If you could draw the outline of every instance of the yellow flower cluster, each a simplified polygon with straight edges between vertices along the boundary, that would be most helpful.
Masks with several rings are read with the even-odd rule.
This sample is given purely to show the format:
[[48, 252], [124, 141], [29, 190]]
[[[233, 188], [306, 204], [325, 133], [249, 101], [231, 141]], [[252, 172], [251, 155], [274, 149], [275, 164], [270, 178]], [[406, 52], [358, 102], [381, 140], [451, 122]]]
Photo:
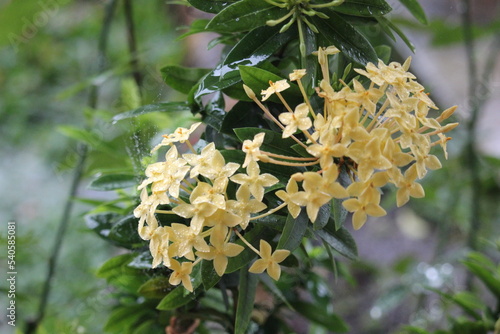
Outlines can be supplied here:
[[[303, 166], [319, 165], [313, 170], [292, 175], [285, 191], [281, 190], [276, 193], [287, 205], [290, 213], [295, 217], [299, 214], [300, 208], [305, 206], [310, 220], [314, 222], [321, 207], [335, 198], [347, 198], [342, 204], [349, 212], [353, 212], [353, 225], [355, 229], [361, 228], [369, 216], [382, 216], [387, 213], [380, 205], [381, 193], [380, 188], [391, 182], [397, 187], [397, 205], [402, 206], [412, 197], [424, 197], [424, 189], [416, 180], [424, 177], [428, 169], [437, 169], [441, 167], [439, 159], [430, 153], [432, 147], [438, 144], [442, 146], [446, 156], [446, 143], [450, 138], [443, 134], [458, 126], [458, 122], [443, 126], [439, 123], [452, 115], [456, 107], [449, 108], [436, 118], [429, 117], [429, 110], [438, 109], [409, 71], [410, 58], [402, 65], [396, 62], [386, 65], [381, 61], [376, 65], [369, 63], [365, 70], [359, 69], [354, 70], [369, 79], [371, 84], [366, 88], [355, 78], [350, 86], [342, 82], [344, 86], [340, 91], [335, 91], [330, 82], [330, 73], [328, 67], [328, 55], [339, 53], [335, 47], [319, 48], [317, 55], [324, 76], [315, 92], [324, 100], [323, 109], [319, 113], [313, 109], [300, 80], [306, 74], [305, 70], [295, 70], [290, 76], [290, 81], [296, 81], [305, 101], [292, 110], [280, 93], [290, 86], [286, 80], [270, 83], [270, 88], [262, 92], [264, 101], [273, 94], [277, 95], [287, 110], [276, 119], [258, 99], [249, 87], [245, 87], [248, 96], [258, 104], [265, 114], [282, 128], [283, 138], [291, 137], [309, 153], [311, 162], [298, 162], [298, 158], [282, 156], [277, 160], [275, 155], [259, 150], [265, 134], [258, 134], [253, 141], [244, 142], [243, 149], [247, 154], [245, 163], [258, 160], [282, 165]], [[338, 181], [339, 171], [342, 167], [350, 175], [351, 183], [345, 188]], [[298, 140], [297, 132], [301, 133], [306, 141]], [[297, 182], [302, 182], [302, 191], [298, 186]]]
[[[251, 140], [244, 140], [242, 150], [246, 155], [242, 165], [226, 161], [212, 142], [198, 152], [190, 145], [189, 136], [201, 123], [196, 123], [188, 129], [179, 128], [172, 134], [164, 136], [163, 140], [153, 151], [163, 146], [169, 146], [164, 162], [149, 164], [145, 173], [147, 177], [138, 188], [141, 192], [141, 203], [133, 212], [139, 220], [138, 232], [142, 239], [149, 240], [154, 267], [162, 264], [171, 269], [170, 283], [175, 286], [181, 283], [188, 291], [193, 291], [190, 275], [194, 266], [202, 260], [212, 261], [216, 272], [220, 277], [225, 273], [229, 258], [239, 255], [245, 248], [234, 241], [238, 238], [259, 257], [248, 270], [254, 273], [266, 272], [277, 281], [282, 273], [279, 265], [291, 252], [282, 248], [274, 251], [268, 241], [261, 239], [259, 251], [246, 240], [243, 232], [252, 221], [286, 208], [295, 219], [304, 207], [310, 220], [314, 224], [320, 208], [334, 199], [344, 199], [343, 207], [353, 213], [353, 227], [358, 230], [366, 221], [367, 216], [382, 216], [387, 213], [380, 205], [381, 193], [380, 188], [390, 183], [397, 187], [397, 206], [403, 205], [412, 197], [424, 197], [424, 190], [416, 180], [422, 178], [428, 170], [442, 167], [438, 158], [430, 153], [432, 147], [439, 144], [446, 151], [446, 142], [450, 139], [443, 134], [455, 127], [457, 123], [443, 126], [439, 123], [453, 114], [455, 107], [446, 110], [437, 118], [428, 117], [429, 109], [438, 109], [409, 71], [410, 58], [403, 64], [393, 63], [386, 65], [381, 61], [376, 65], [369, 63], [364, 70], [355, 70], [370, 80], [366, 88], [356, 79], [337, 92], [331, 87], [327, 56], [339, 52], [335, 47], [319, 48], [317, 55], [324, 76], [315, 92], [324, 100], [322, 111], [313, 109], [301, 81], [306, 70], [294, 70], [289, 79], [296, 82], [305, 101], [292, 109], [280, 93], [291, 86], [286, 80], [270, 83], [270, 87], [262, 93], [264, 101], [275, 93], [287, 109], [276, 119], [248, 87], [244, 86], [246, 93], [282, 130], [282, 136], [296, 141], [307, 152], [308, 156], [288, 156], [267, 152], [262, 149], [265, 133], [259, 133]], [[268, 207], [263, 201], [265, 189], [278, 183], [278, 179], [270, 174], [261, 174], [259, 163], [307, 167], [307, 171], [291, 175], [285, 188], [274, 192], [283, 203], [256, 216]], [[180, 222], [162, 226], [157, 219], [158, 214], [177, 215]], [[185, 143], [192, 153], [179, 154], [175, 143]], [[235, 198], [230, 198], [226, 191], [230, 181], [237, 187]], [[347, 173], [351, 180], [349, 185], [339, 183], [339, 173]], [[241, 168], [246, 168], [246, 173], [236, 173]], [[162, 205], [172, 210], [161, 210]]]
[[[277, 250], [273, 253], [269, 243], [261, 239], [260, 252], [245, 240], [240, 231], [245, 230], [254, 214], [267, 208], [263, 201], [265, 188], [277, 183], [279, 179], [269, 174], [261, 174], [259, 166], [255, 161], [251, 161], [246, 168], [247, 173], [235, 174], [241, 165], [226, 161], [212, 142], [197, 153], [189, 141], [189, 136], [201, 123], [196, 123], [189, 129], [179, 128], [172, 134], [167, 136], [153, 151], [163, 146], [169, 146], [164, 162], [154, 163], [148, 166], [145, 173], [147, 177], [138, 188], [141, 192], [141, 203], [134, 211], [134, 215], [139, 219], [138, 232], [141, 238], [150, 241], [150, 250], [153, 257], [152, 268], [156, 267], [162, 263], [173, 271], [168, 281], [173, 285], [183, 284], [188, 291], [193, 291], [190, 275], [195, 265], [202, 260], [212, 260], [214, 268], [219, 276], [223, 276], [230, 258], [242, 253], [244, 246], [231, 242], [236, 234], [250, 248], [261, 257], [249, 270], [255, 273], [260, 273], [266, 270], [273, 279], [279, 279], [281, 270], [278, 263], [284, 260], [290, 252], [286, 250]], [[173, 223], [168, 226], [160, 226], [155, 214], [170, 214], [190, 220], [189, 226], [182, 223]], [[226, 191], [229, 181], [239, 185], [235, 200], [229, 199]], [[187, 144], [193, 152], [180, 155], [174, 143], [181, 142]], [[173, 210], [162, 210], [157, 208], [161, 205], [169, 205]], [[189, 201], [184, 200], [182, 196], [189, 196]], [[146, 189], [149, 185], [151, 193]], [[182, 257], [185, 261], [179, 262]]]

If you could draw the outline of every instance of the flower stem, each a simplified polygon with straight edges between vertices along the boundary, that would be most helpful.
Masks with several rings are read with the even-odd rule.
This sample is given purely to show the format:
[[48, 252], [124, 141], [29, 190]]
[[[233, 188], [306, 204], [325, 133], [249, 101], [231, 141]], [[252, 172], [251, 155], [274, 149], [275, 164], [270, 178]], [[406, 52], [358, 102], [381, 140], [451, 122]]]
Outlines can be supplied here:
[[272, 158], [268, 158], [268, 159], [266, 162], [274, 163], [272, 164], [287, 166], [291, 166], [295, 167], [296, 166], [300, 167], [304, 166], [310, 166], [315, 165], [319, 163], [319, 160], [318, 160], [311, 162], [306, 163], [292, 162], [288, 162], [284, 161], [276, 160]]
[[260, 252], [245, 239], [237, 230], [238, 229], [233, 229], [233, 230], [238, 237], [253, 251], [260, 256]]
[[273, 214], [273, 213], [278, 211], [287, 205], [287, 203], [282, 203], [282, 204], [274, 208], [263, 214], [256, 216], [250, 218], [251, 222], [253, 220], [257, 220], [259, 219], [267, 216]]
[[268, 156], [279, 158], [287, 160], [302, 161], [315, 161], [318, 159], [313, 157], [309, 158], [305, 157], [302, 158], [298, 157], [294, 157], [283, 155], [273, 153], [264, 151], [261, 150], [261, 152]]

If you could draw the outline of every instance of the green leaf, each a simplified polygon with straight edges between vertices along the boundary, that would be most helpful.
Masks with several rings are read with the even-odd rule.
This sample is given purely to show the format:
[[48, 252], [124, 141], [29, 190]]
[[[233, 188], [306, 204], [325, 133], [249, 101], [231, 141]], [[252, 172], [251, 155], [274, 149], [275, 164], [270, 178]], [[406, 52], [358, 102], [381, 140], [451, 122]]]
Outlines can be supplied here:
[[121, 98], [123, 106], [128, 109], [134, 109], [140, 107], [142, 104], [141, 100], [140, 89], [135, 80], [131, 78], [126, 78], [122, 80], [121, 89]]
[[132, 268], [144, 270], [151, 269], [152, 267], [153, 258], [149, 249], [146, 249], [141, 253], [136, 256], [127, 266]]
[[341, 199], [334, 199], [336, 198], [332, 199], [330, 203], [331, 212], [331, 219], [332, 217], [335, 223], [335, 230], [336, 230], [340, 229], [343, 225], [347, 216], [348, 212], [347, 211], [343, 206], [342, 204], [343, 200]]
[[188, 1], [193, 7], [206, 12], [216, 14], [225, 9], [228, 5], [228, 4], [238, 1], [236, 0], [188, 0]]
[[377, 61], [377, 56], [375, 51], [369, 41], [349, 23], [342, 18], [342, 17], [331, 10], [326, 11], [326, 13], [329, 17], [329, 19], [322, 19], [317, 16], [311, 17], [313, 24], [315, 24], [319, 31], [321, 36], [328, 41], [329, 45], [319, 45], [325, 47], [331, 45], [335, 46], [344, 53], [344, 55], [353, 61], [365, 65], [369, 62], [376, 63]]
[[107, 212], [109, 213], [104, 213], [85, 216], [85, 220], [87, 227], [94, 231], [102, 238], [107, 239], [110, 231], [113, 225], [116, 221], [122, 217], [122, 215], [115, 213], [111, 213]]
[[126, 253], [113, 257], [105, 262], [97, 271], [96, 276], [100, 278], [108, 279], [112, 277], [120, 275], [123, 271], [122, 268], [128, 264], [137, 254], [131, 253]]
[[140, 304], [121, 306], [112, 311], [104, 327], [105, 332], [121, 333], [125, 333], [134, 328], [135, 324], [139, 323], [141, 318], [147, 316], [148, 313], [152, 313], [152, 310], [149, 309]]
[[428, 21], [425, 13], [418, 1], [419, 0], [399, 0], [410, 12], [418, 21], [427, 26], [428, 22]]
[[116, 150], [98, 134], [91, 131], [76, 127], [77, 126], [63, 125], [58, 127], [59, 131], [68, 137], [84, 143], [88, 145], [96, 150], [104, 152], [114, 156], [117, 154]]
[[251, 314], [254, 308], [254, 304], [255, 296], [258, 280], [258, 276], [249, 272], [247, 267], [240, 269], [240, 278], [239, 283], [238, 298], [236, 310], [235, 321], [235, 334], [246, 334], [250, 321]]
[[335, 223], [331, 218], [330, 221], [324, 229], [314, 231], [315, 235], [327, 243], [334, 249], [342, 255], [350, 259], [355, 260], [357, 257], [357, 249], [356, 244], [354, 240], [350, 234], [346, 229], [342, 227], [335, 231]]
[[266, 123], [263, 120], [263, 113], [258, 107], [255, 103], [251, 102], [239, 101], [227, 112], [222, 123], [220, 131], [225, 134], [234, 135], [233, 129], [238, 128], [256, 128], [261, 126]]
[[207, 94], [222, 90], [241, 82], [241, 78], [238, 66], [242, 65], [249, 66], [256, 66], [265, 61], [277, 50], [289, 42], [295, 36], [295, 31], [290, 29], [283, 33], [279, 33], [279, 28], [265, 26], [254, 29], [243, 37], [231, 50], [226, 57], [224, 61], [202, 79], [198, 86], [193, 89], [192, 93], [195, 100]]
[[188, 36], [199, 33], [205, 32], [206, 30], [205, 28], [209, 21], [208, 19], [197, 19], [193, 21], [189, 27], [189, 30], [178, 37], [177, 40], [181, 40]]
[[113, 117], [113, 123], [121, 120], [135, 117], [143, 115], [148, 113], [155, 112], [168, 112], [166, 113], [175, 112], [190, 112], [191, 108], [187, 102], [170, 102], [166, 103], [151, 104], [146, 105], [134, 110], [127, 111], [119, 114]]
[[[227, 113], [226, 113], [224, 109], [225, 105], [224, 104], [224, 100], [223, 96], [221, 92], [217, 92], [209, 103], [207, 104], [202, 113], [204, 123], [210, 126], [219, 132], [221, 132], [222, 125], [225, 117]], [[205, 136], [208, 134], [205, 132]]]
[[257, 224], [263, 224], [268, 227], [276, 230], [280, 232], [282, 232], [286, 223], [287, 219], [287, 217], [276, 215], [278, 214], [273, 214], [268, 216], [260, 218], [254, 221]]
[[277, 297], [283, 302], [292, 310], [294, 310], [293, 306], [291, 305], [283, 293], [276, 284], [274, 280], [270, 278], [270, 276], [264, 273], [258, 275], [260, 281]]
[[307, 229], [309, 223], [309, 219], [305, 210], [301, 210], [300, 214], [295, 218], [290, 214], [288, 215], [284, 229], [277, 246], [277, 249], [286, 249], [292, 252], [300, 246], [303, 237]]
[[477, 320], [481, 320], [481, 312], [487, 308], [484, 304], [479, 298], [478, 296], [473, 293], [467, 291], [463, 291], [457, 293], [450, 298], [466, 312]]
[[431, 333], [423, 329], [413, 326], [404, 326], [402, 329], [402, 330], [401, 334], [431, 334]]
[[156, 308], [159, 310], [172, 310], [182, 306], [188, 303], [195, 298], [195, 294], [185, 294], [186, 290], [183, 286], [177, 286], [160, 301]]
[[133, 332], [130, 334], [163, 334], [165, 331], [165, 326], [161, 326], [156, 319], [152, 320], [148, 320], [143, 322], [136, 327], [134, 327]]
[[134, 174], [109, 174], [107, 175], [103, 175], [98, 177], [91, 182], [88, 188], [94, 190], [106, 191], [133, 187], [137, 185], [137, 181]]
[[220, 278], [216, 272], [213, 266], [213, 261], [210, 261], [205, 260], [201, 261], [201, 277], [203, 286], [205, 290], [206, 291], [210, 289], [216, 285], [219, 282]]
[[415, 48], [414, 46], [405, 34], [394, 24], [389, 20], [386, 18], [382, 16], [375, 16], [376, 20], [378, 21], [381, 26], [386, 26], [388, 27], [398, 34], [400, 37], [410, 49], [413, 52], [415, 52]]
[[498, 299], [500, 299], [500, 274], [498, 270], [494, 264], [490, 260], [480, 253], [476, 252], [471, 252], [468, 256], [466, 260], [462, 261], [469, 271], [479, 278], [486, 286], [496, 297]]
[[109, 233], [108, 238], [113, 241], [125, 248], [135, 248], [141, 246], [143, 246], [144, 242], [140, 237], [137, 231], [139, 219], [134, 217], [132, 214], [123, 218], [114, 224]]
[[187, 94], [198, 81], [210, 71], [209, 69], [201, 68], [190, 68], [179, 66], [174, 65], [172, 66], [166, 66], [161, 69], [165, 83], [174, 89], [182, 93]]
[[[260, 92], [265, 89], [269, 88], [269, 81], [277, 82], [277, 81], [285, 79], [269, 71], [255, 67], [247, 66], [239, 66], [241, 77], [244, 83], [249, 87], [255, 92]], [[303, 100], [299, 87], [295, 84], [291, 83], [289, 88], [282, 92], [281, 93], [285, 100], [291, 105], [296, 105], [302, 102]], [[269, 99], [270, 101], [282, 104], [280, 100], [274, 93]]]
[[454, 321], [451, 332], [453, 334], [471, 334], [488, 333], [491, 331], [488, 327], [483, 321], [479, 321], [475, 322], [465, 320], [459, 320], [455, 322]]
[[288, 13], [288, 11], [268, 3], [263, 0], [241, 0], [227, 7], [220, 12], [209, 22], [206, 28], [208, 30], [235, 32], [249, 31], [260, 26], [265, 26], [267, 21], [278, 19]]
[[295, 301], [291, 303], [297, 312], [297, 313], [313, 322], [322, 326], [326, 329], [331, 332], [340, 333], [346, 333], [349, 329], [346, 323], [338, 316], [327, 311], [327, 308], [321, 307], [315, 304], [299, 301]]
[[319, 230], [324, 228], [328, 223], [330, 219], [331, 211], [330, 205], [328, 203], [322, 206], [321, 206], [318, 212], [317, 217], [313, 224], [313, 229], [315, 230]]
[[391, 6], [384, 0], [345, 0], [341, 5], [337, 6], [330, 7], [330, 9], [343, 14], [355, 16], [371, 17], [375, 15], [384, 15], [388, 13], [392, 10]]
[[155, 277], [147, 281], [138, 288], [138, 293], [146, 298], [156, 299], [160, 299], [164, 297], [167, 293], [173, 289], [172, 285], [169, 282], [169, 278], [164, 276], [158, 276], [160, 277]]

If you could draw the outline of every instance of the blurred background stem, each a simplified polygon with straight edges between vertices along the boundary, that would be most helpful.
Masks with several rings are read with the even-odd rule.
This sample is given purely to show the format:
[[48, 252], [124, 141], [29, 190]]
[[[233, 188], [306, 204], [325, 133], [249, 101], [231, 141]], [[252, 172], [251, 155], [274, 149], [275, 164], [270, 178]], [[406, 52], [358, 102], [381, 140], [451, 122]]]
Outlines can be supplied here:
[[[482, 226], [481, 219], [481, 204], [483, 195], [483, 191], [481, 181], [481, 170], [479, 162], [479, 155], [477, 151], [477, 123], [479, 114], [483, 106], [490, 96], [490, 89], [491, 77], [494, 71], [498, 57], [497, 56], [500, 49], [500, 35], [497, 35], [494, 39], [491, 46], [481, 76], [478, 68], [478, 64], [476, 54], [476, 49], [472, 27], [473, 27], [472, 16], [472, 8], [470, 0], [462, 0], [462, 20], [465, 49], [467, 57], [468, 79], [468, 94], [469, 120], [467, 124], [467, 133], [468, 131], [464, 160], [469, 170], [471, 186], [471, 213], [469, 229], [467, 237], [467, 246], [470, 250], [474, 251], [478, 249], [479, 234]], [[471, 291], [473, 277], [469, 272], [466, 279], [466, 289]]]
[[[87, 158], [88, 149], [88, 145], [84, 143], [78, 143], [77, 151], [78, 159], [74, 171], [68, 196], [67, 196], [63, 211], [47, 266], [47, 274], [44, 283], [37, 314], [34, 320], [28, 320], [26, 326], [26, 334], [31, 334], [36, 333], [37, 329], [43, 320], [45, 316], [58, 261], [59, 256], [71, 217], [74, 203], [74, 198], [77, 193], [78, 187], [83, 177]], [[100, 34], [98, 44], [98, 64], [97, 73], [99, 74], [103, 72], [106, 66], [106, 53], [108, 38], [112, 20], [114, 16], [117, 0], [112, 0], [106, 4], [103, 25]], [[88, 100], [88, 106], [93, 109], [97, 108], [99, 88], [98, 84], [93, 84], [90, 88]], [[88, 119], [86, 125], [87, 129], [92, 127], [92, 119]]]
[[142, 81], [142, 76], [140, 72], [139, 67], [138, 55], [136, 38], [135, 33], [135, 27], [133, 17], [133, 6], [131, 0], [124, 0], [124, 11], [127, 35], [128, 46], [130, 54], [130, 58], [129, 63], [132, 70], [132, 75], [136, 83], [137, 87], [141, 87]]

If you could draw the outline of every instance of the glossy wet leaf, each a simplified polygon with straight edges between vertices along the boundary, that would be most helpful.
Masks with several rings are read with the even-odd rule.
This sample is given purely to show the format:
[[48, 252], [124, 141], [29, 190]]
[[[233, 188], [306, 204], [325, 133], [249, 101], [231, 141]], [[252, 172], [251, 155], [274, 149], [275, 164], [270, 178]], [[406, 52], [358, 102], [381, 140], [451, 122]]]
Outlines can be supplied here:
[[292, 252], [299, 247], [306, 232], [309, 223], [309, 219], [305, 210], [301, 210], [300, 214], [294, 219], [291, 214], [288, 215], [285, 226], [277, 246], [277, 249], [284, 249], [289, 250]]
[[188, 0], [188, 1], [193, 7], [206, 12], [216, 14], [218, 13], [231, 4], [237, 1], [238, 0]]
[[136, 218], [132, 215], [123, 218], [114, 224], [110, 231], [108, 235], [109, 239], [126, 248], [135, 248], [140, 246], [144, 244], [144, 242], [139, 236], [137, 231], [138, 223], [138, 218]]
[[191, 93], [194, 100], [198, 100], [201, 96], [225, 89], [242, 81], [238, 68], [240, 65], [249, 66], [256, 66], [265, 61], [270, 57], [280, 48], [287, 44], [294, 37], [294, 32], [292, 28], [285, 32], [280, 34], [278, 28], [265, 26], [254, 29], [243, 37], [230, 51], [222, 63], [204, 77]]
[[331, 211], [330, 205], [328, 203], [322, 206], [321, 206], [318, 212], [317, 217], [313, 224], [313, 229], [315, 230], [319, 230], [324, 228], [328, 223], [330, 219]]
[[232, 135], [234, 136], [235, 134], [233, 130], [236, 128], [254, 128], [261, 127], [265, 122], [263, 119], [263, 115], [262, 111], [255, 103], [251, 102], [239, 101], [227, 112], [222, 123], [220, 131], [226, 134]]
[[211, 70], [203, 68], [190, 68], [176, 65], [163, 67], [161, 70], [163, 78], [166, 84], [178, 91], [187, 95], [194, 85], [205, 75]]
[[371, 17], [375, 15], [384, 15], [388, 13], [392, 10], [391, 6], [384, 0], [345, 0], [341, 5], [337, 6], [330, 7], [330, 9], [343, 14], [355, 16], [360, 16]]
[[315, 235], [327, 243], [334, 249], [342, 255], [350, 259], [356, 260], [357, 256], [357, 247], [355, 242], [351, 235], [345, 228], [341, 227], [336, 231], [334, 220], [330, 218], [330, 222], [322, 230], [318, 230], [314, 231]]
[[167, 293], [173, 289], [172, 285], [169, 282], [169, 278], [166, 276], [158, 276], [160, 277], [155, 277], [149, 280], [139, 287], [138, 292], [141, 296], [146, 298], [159, 299], [163, 298]]
[[326, 45], [318, 45], [324, 47], [334, 45], [340, 50], [350, 59], [355, 62], [365, 65], [369, 62], [377, 63], [377, 56], [370, 42], [357, 30], [353, 26], [332, 10], [324, 11], [329, 17], [329, 19], [322, 19], [316, 16], [312, 17], [311, 19], [318, 29], [321, 36], [330, 44]]
[[234, 3], [220, 11], [207, 25], [207, 30], [211, 30], [231, 32], [236, 32], [249, 31], [255, 28], [266, 25], [266, 21], [278, 19], [288, 13], [288, 11], [268, 3], [263, 0], [243, 0]]
[[116, 221], [122, 217], [122, 215], [115, 213], [111, 213], [107, 213], [95, 214], [85, 216], [85, 220], [87, 227], [97, 233], [101, 238], [107, 239], [110, 231], [113, 225]]
[[[275, 82], [286, 79], [266, 70], [255, 67], [247, 66], [239, 66], [241, 77], [244, 83], [253, 90], [259, 99], [261, 98], [261, 91], [270, 87], [269, 81]], [[289, 104], [289, 105], [293, 106], [303, 102], [303, 99], [300, 91], [298, 87], [295, 83], [289, 83], [290, 87], [280, 93]], [[282, 103], [275, 93], [267, 100], [278, 103]]]
[[202, 282], [203, 286], [206, 291], [210, 289], [216, 285], [219, 281], [220, 277], [216, 272], [213, 266], [213, 261], [202, 260], [201, 265], [201, 274]]
[[149, 250], [149, 248], [141, 253], [134, 257], [130, 263], [128, 263], [128, 267], [134, 268], [137, 269], [151, 269], [152, 267], [153, 258]]

